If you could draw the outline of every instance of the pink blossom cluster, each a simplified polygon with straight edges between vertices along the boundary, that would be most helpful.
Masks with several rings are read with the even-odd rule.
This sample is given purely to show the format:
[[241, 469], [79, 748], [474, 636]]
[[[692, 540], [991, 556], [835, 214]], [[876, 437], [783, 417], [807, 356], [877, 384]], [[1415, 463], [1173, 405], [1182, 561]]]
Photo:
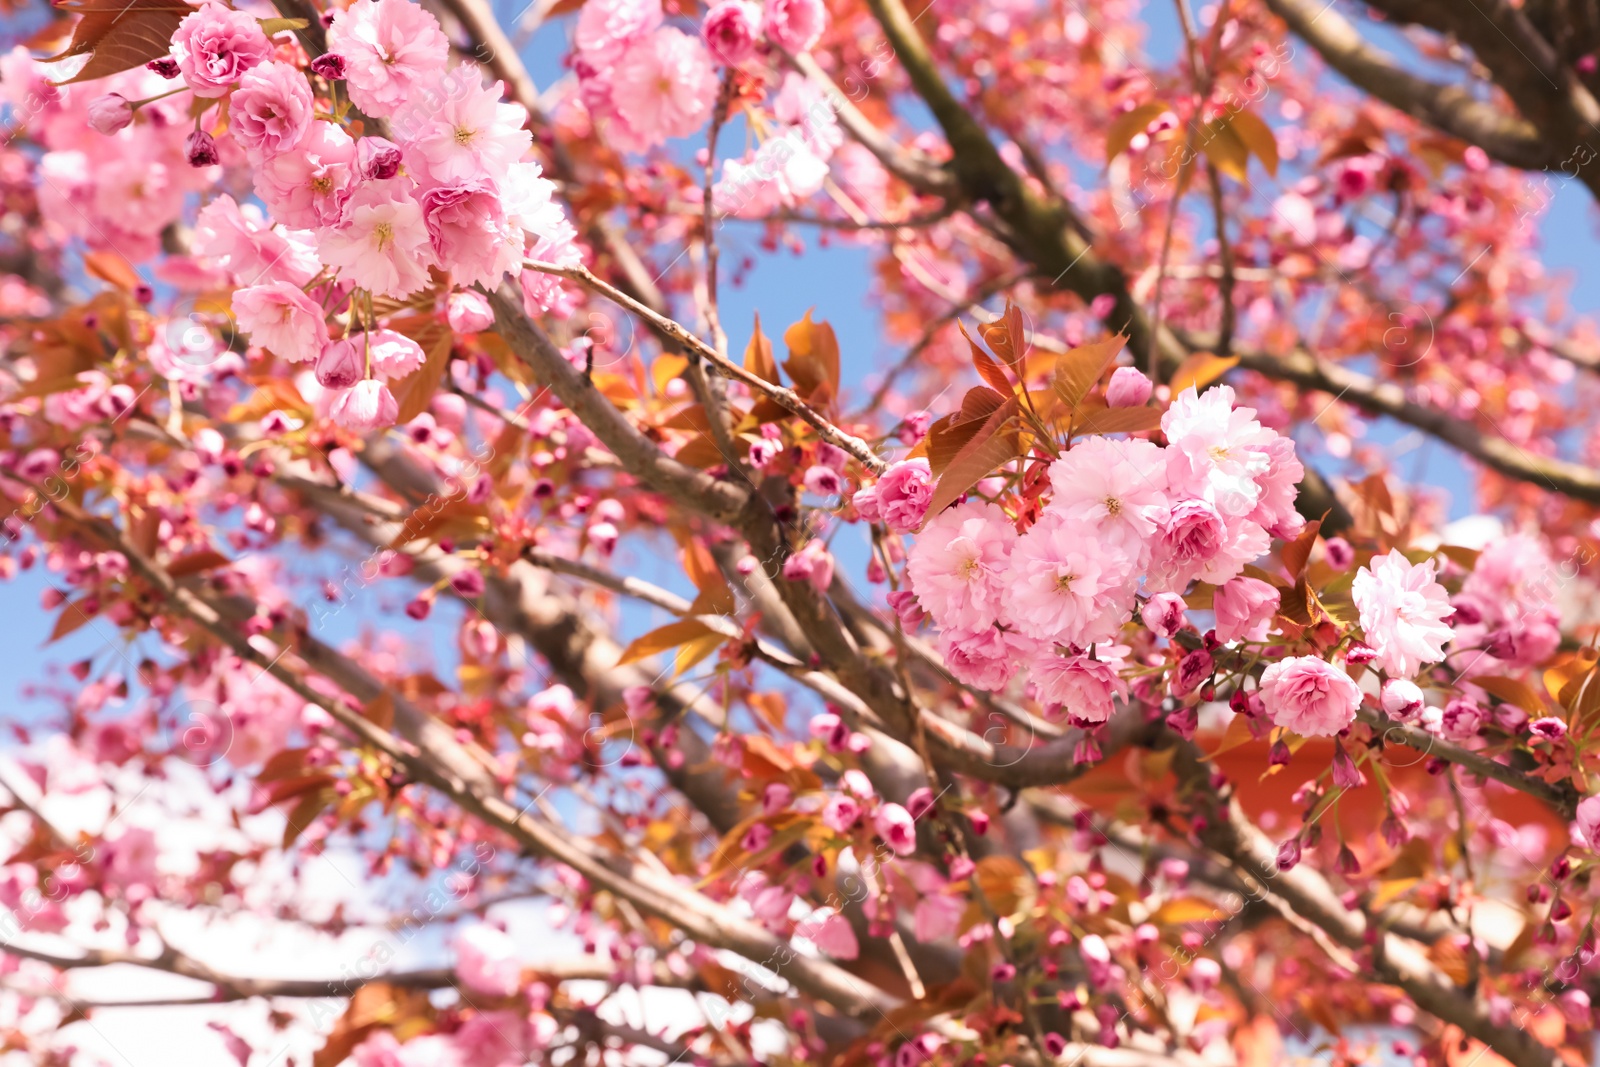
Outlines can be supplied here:
[[773, 101], [773, 114], [777, 122], [770, 137], [739, 160], [725, 159], [721, 177], [713, 189], [713, 204], [718, 212], [748, 218], [765, 217], [780, 207], [792, 207], [820, 191], [828, 175], [830, 159], [843, 142], [833, 103], [805, 77], [790, 71]]
[[[38, 62], [20, 45], [0, 58], [0, 101], [9, 107], [14, 122], [46, 149], [37, 164], [39, 208], [52, 240], [81, 239], [90, 250], [118, 252], [132, 262], [153, 258], [160, 252], [162, 231], [181, 218], [186, 198], [213, 185], [220, 172], [216, 166], [190, 166], [186, 141], [193, 124], [188, 117], [188, 100], [183, 96], [163, 96], [174, 84], [156, 72], [140, 68], [88, 83], [57, 85], [61, 73]], [[132, 103], [149, 100], [135, 111]]]
[[[1304, 525], [1293, 505], [1303, 470], [1290, 440], [1259, 424], [1252, 408], [1237, 406], [1232, 388], [1218, 385], [1201, 394], [1191, 389], [1176, 398], [1161, 420], [1166, 446], [1142, 439], [1085, 438], [1050, 465], [1051, 497], [1036, 521], [1023, 530], [999, 504], [977, 500], [957, 504], [928, 521], [909, 552], [907, 570], [917, 606], [931, 618], [946, 665], [960, 681], [997, 691], [1025, 668], [1029, 693], [1049, 710], [1088, 723], [1104, 722], [1128, 689], [1118, 672], [1128, 651], [1117, 642], [1140, 600], [1158, 609], [1196, 580], [1221, 587], [1269, 549], [1273, 537], [1293, 537]], [[1236, 629], [1254, 630], [1263, 603], [1239, 605]]]
[[[183, 19], [173, 38], [173, 72], [200, 105], [192, 134], [147, 134], [163, 151], [133, 152], [104, 139], [103, 152], [123, 158], [169, 160], [174, 173], [192, 175], [201, 164], [246, 170], [265, 214], [224, 194], [200, 209], [192, 249], [234, 288], [233, 308], [239, 327], [256, 345], [289, 362], [315, 362], [319, 408], [341, 425], [363, 432], [393, 424], [399, 410], [391, 385], [420, 368], [423, 354], [414, 341], [375, 327], [369, 310], [373, 297], [408, 298], [448, 276], [454, 315], [481, 330], [493, 319], [474, 287], [495, 288], [506, 275], [521, 276], [525, 257], [577, 263], [574, 230], [552, 198], [553, 186], [527, 156], [532, 143], [524, 107], [503, 101], [503, 84], [489, 84], [471, 63], [448, 69], [449, 45], [435, 18], [411, 0], [358, 0], [331, 18], [327, 53], [303, 70], [290, 43], [269, 40], [257, 19], [212, 0]], [[112, 92], [89, 103], [89, 122], [125, 141], [130, 130], [182, 127], [182, 94], [172, 114]], [[176, 183], [143, 161], [127, 181], [142, 197], [165, 196], [158, 209], [130, 216], [154, 235], [178, 213], [184, 192], [208, 182]], [[544, 275], [522, 287], [529, 310], [548, 310], [559, 296]], [[95, 187], [115, 195], [117, 214], [128, 217], [119, 183], [96, 177]], [[204, 116], [227, 112], [226, 133], [214, 139]], [[348, 121], [346, 103], [359, 107], [369, 121], [358, 127]], [[62, 155], [57, 166], [77, 166], [77, 156]], [[171, 159], [186, 151], [188, 167]]]
[[660, 0], [597, 0], [583, 5], [574, 33], [575, 61], [582, 102], [608, 142], [625, 151], [639, 152], [696, 131], [710, 116], [717, 92], [717, 80], [711, 56], [703, 42], [678, 28], [665, 25]]

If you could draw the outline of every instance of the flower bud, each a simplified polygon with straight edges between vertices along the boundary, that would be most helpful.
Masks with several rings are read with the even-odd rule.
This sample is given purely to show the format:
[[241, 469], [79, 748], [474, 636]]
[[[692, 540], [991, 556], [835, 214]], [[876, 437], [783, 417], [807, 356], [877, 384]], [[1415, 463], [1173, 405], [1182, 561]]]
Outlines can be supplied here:
[[133, 107], [127, 99], [118, 93], [107, 93], [91, 101], [87, 108], [89, 126], [103, 135], [112, 135], [127, 127], [132, 122], [134, 115]]
[[220, 158], [215, 140], [210, 134], [202, 130], [195, 130], [187, 136], [185, 143], [185, 150], [188, 161], [192, 167], [200, 168], [219, 164]]
[[181, 72], [178, 62], [170, 56], [166, 56], [151, 61], [146, 64], [146, 68], [166, 79], [175, 79]]
[[1156, 594], [1148, 599], [1140, 610], [1140, 618], [1148, 629], [1157, 636], [1170, 638], [1184, 626], [1186, 606], [1181, 596], [1171, 592]]
[[345, 78], [346, 64], [344, 57], [336, 53], [325, 53], [312, 61], [310, 66], [313, 72], [330, 81], [339, 80]]
[[329, 342], [322, 350], [315, 363], [315, 375], [319, 384], [328, 389], [346, 389], [352, 387], [364, 377], [364, 363], [361, 355], [351, 341], [342, 339]]
[[1119, 367], [1112, 375], [1106, 388], [1105, 396], [1108, 406], [1113, 407], [1141, 406], [1147, 402], [1152, 392], [1153, 387], [1150, 379], [1133, 367]]
[[1343, 571], [1349, 568], [1354, 562], [1355, 554], [1351, 545], [1344, 538], [1334, 537], [1326, 540], [1324, 544], [1324, 550], [1325, 558], [1330, 567], [1338, 571]]
[[1383, 710], [1390, 718], [1400, 721], [1408, 721], [1420, 713], [1424, 705], [1424, 696], [1422, 690], [1413, 682], [1402, 679], [1392, 679], [1384, 683], [1380, 695], [1380, 704]]
[[357, 143], [357, 163], [360, 174], [365, 178], [373, 180], [386, 180], [397, 176], [401, 163], [401, 152], [397, 144], [380, 137], [362, 137]]

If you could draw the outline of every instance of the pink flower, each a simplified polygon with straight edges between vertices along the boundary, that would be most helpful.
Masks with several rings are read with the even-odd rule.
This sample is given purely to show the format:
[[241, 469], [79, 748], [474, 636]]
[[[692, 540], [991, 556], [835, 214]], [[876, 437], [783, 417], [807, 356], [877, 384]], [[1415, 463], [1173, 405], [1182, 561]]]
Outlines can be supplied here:
[[421, 367], [427, 359], [419, 344], [411, 338], [392, 330], [381, 329], [366, 335], [359, 335], [353, 339], [359, 347], [367, 344], [374, 371], [386, 379], [394, 380], [406, 377]]
[[1585, 798], [1577, 804], [1574, 830], [1578, 841], [1593, 852], [1600, 852], [1600, 795]]
[[450, 46], [435, 17], [410, 0], [357, 0], [346, 9], [336, 14], [327, 34], [329, 51], [339, 54], [345, 60], [345, 85], [353, 103], [369, 115], [382, 119], [410, 100], [418, 98], [433, 87], [445, 72]]
[[1234, 390], [1223, 384], [1198, 395], [1192, 387], [1177, 397], [1162, 418], [1162, 428], [1169, 441], [1167, 474], [1174, 494], [1191, 495], [1207, 501], [1225, 518], [1244, 517], [1255, 508], [1263, 493], [1255, 478], [1268, 472], [1272, 460], [1261, 448], [1277, 436], [1256, 422], [1254, 409], [1234, 407]]
[[213, 259], [241, 285], [248, 286], [279, 279], [302, 287], [320, 272], [320, 265], [315, 251], [305, 239], [310, 235], [281, 232], [265, 224], [254, 204], [241, 209], [231, 196], [222, 194], [202, 209], [197, 218], [192, 244], [195, 253]]
[[663, 23], [663, 13], [660, 0], [592, 0], [583, 4], [574, 33], [574, 44], [588, 62], [600, 68], [613, 66], [621, 58], [629, 43], [653, 31]]
[[365, 354], [349, 339], [340, 339], [327, 343], [318, 355], [314, 370], [318, 383], [328, 389], [350, 389], [363, 378], [365, 371]]
[[1186, 615], [1186, 605], [1182, 597], [1175, 593], [1166, 592], [1152, 595], [1141, 608], [1140, 614], [1141, 620], [1152, 633], [1160, 637], [1170, 638], [1184, 626]]
[[480, 293], [468, 291], [454, 291], [446, 299], [446, 318], [453, 332], [464, 334], [476, 333], [487, 329], [494, 324], [494, 315], [485, 297]]
[[517, 992], [521, 983], [521, 964], [517, 961], [514, 942], [506, 933], [486, 923], [477, 923], [461, 931], [455, 939], [458, 977], [472, 990], [490, 996], [508, 996]]
[[950, 673], [961, 682], [989, 691], [1003, 690], [1025, 659], [1036, 651], [1038, 643], [1017, 633], [990, 625], [974, 631], [955, 629], [943, 631], [939, 637], [938, 648]]
[[717, 62], [726, 66], [738, 66], [755, 52], [756, 40], [760, 32], [761, 10], [757, 5], [746, 0], [721, 0], [709, 9], [701, 26], [702, 36]]
[[918, 942], [929, 943], [953, 936], [960, 931], [960, 922], [966, 911], [966, 902], [964, 898], [946, 893], [937, 893], [920, 897], [913, 916], [916, 937]]
[[258, 163], [296, 147], [310, 128], [313, 116], [313, 98], [305, 76], [289, 64], [269, 60], [245, 74], [229, 101], [229, 130], [233, 138], [253, 161]]
[[876, 499], [878, 512], [889, 530], [898, 533], [914, 532], [922, 523], [932, 498], [932, 483], [929, 462], [923, 457], [895, 463], [881, 477], [876, 486]]
[[1098, 538], [1096, 529], [1084, 523], [1065, 520], [1048, 513], [1016, 543], [1006, 584], [1004, 613], [1025, 634], [1046, 641], [1082, 647], [1112, 637], [1131, 613], [1135, 579], [1132, 559], [1118, 546]]
[[819, 593], [826, 593], [833, 580], [835, 568], [833, 557], [828, 553], [825, 543], [819, 538], [813, 538], [799, 551], [786, 559], [782, 569], [783, 577], [790, 581], [809, 581]]
[[1245, 565], [1268, 551], [1272, 541], [1261, 526], [1245, 519], [1226, 520], [1213, 506], [1204, 500], [1189, 498], [1177, 502], [1170, 509], [1152, 541], [1147, 587], [1162, 591], [1182, 590], [1192, 580], [1198, 579], [1219, 585], [1238, 575]]
[[338, 396], [330, 410], [330, 417], [338, 424], [354, 431], [365, 433], [394, 425], [398, 417], [398, 404], [386, 385], [374, 379], [365, 379]]
[[1446, 739], [1458, 742], [1465, 742], [1476, 736], [1485, 719], [1484, 709], [1473, 701], [1457, 698], [1448, 702], [1440, 715], [1438, 733]]
[[1080, 722], [1099, 723], [1107, 721], [1114, 710], [1113, 699], [1128, 700], [1128, 685], [1117, 673], [1117, 665], [1102, 658], [1093, 659], [1081, 654], [1063, 656], [1047, 650], [1035, 659], [1028, 674], [1029, 692], [1052, 717], [1068, 716]]
[[221, 97], [247, 71], [268, 59], [273, 49], [256, 18], [244, 12], [232, 10], [212, 0], [182, 20], [172, 39], [172, 51], [178, 62], [184, 80], [197, 96], [205, 98]]
[[532, 145], [532, 134], [524, 127], [529, 117], [522, 105], [503, 101], [504, 83], [485, 87], [476, 65], [464, 64], [445, 78], [446, 95], [434, 106], [404, 113], [404, 123], [397, 123], [398, 136], [405, 143], [407, 164], [415, 168], [419, 180], [440, 184], [464, 183], [502, 178]]
[[1017, 539], [1016, 531], [999, 507], [990, 503], [968, 502], [946, 510], [930, 521], [910, 549], [907, 573], [919, 601], [939, 627], [976, 630], [986, 627], [999, 615], [1006, 585], [1010, 552]]
[[859, 956], [859, 944], [853, 929], [845, 918], [829, 908], [820, 908], [796, 927], [796, 934], [813, 942], [821, 952], [836, 959], [852, 960]]
[[1277, 589], [1265, 582], [1250, 577], [1239, 577], [1231, 580], [1218, 587], [1214, 595], [1213, 606], [1216, 618], [1216, 636], [1218, 641], [1229, 643], [1239, 640], [1260, 641], [1266, 637], [1272, 620], [1280, 605], [1280, 594]]
[[896, 803], [885, 803], [880, 805], [874, 817], [874, 827], [877, 833], [897, 856], [911, 855], [916, 850], [916, 834], [914, 821], [907, 809]]
[[494, 289], [507, 272], [520, 272], [526, 240], [522, 230], [508, 221], [496, 192], [488, 182], [474, 182], [470, 184], [434, 187], [422, 195], [422, 209], [433, 250], [441, 266], [451, 271], [453, 280], [464, 286], [480, 284]]
[[289, 226], [308, 228], [338, 225], [354, 181], [353, 166], [356, 156], [356, 145], [343, 129], [329, 122], [314, 121], [293, 151], [282, 152], [263, 161], [255, 170], [254, 191], [278, 220]]
[[628, 46], [612, 75], [612, 101], [619, 115], [633, 131], [656, 143], [694, 133], [709, 116], [717, 89], [717, 77], [703, 43], [673, 27], [664, 27]]
[[1150, 442], [1136, 439], [1116, 440], [1094, 435], [1074, 446], [1049, 467], [1053, 496], [1048, 510], [1066, 519], [1078, 521], [1093, 531], [1092, 537], [1124, 548], [1136, 560], [1144, 558], [1145, 545], [1154, 534], [1169, 504], [1162, 448]]
[[1295, 507], [1299, 483], [1304, 477], [1304, 468], [1296, 456], [1294, 443], [1291, 439], [1274, 434], [1259, 450], [1268, 457], [1267, 471], [1255, 477], [1262, 494], [1248, 519], [1266, 528], [1275, 537], [1291, 539], [1299, 534], [1306, 523]]
[[1135, 368], [1131, 367], [1120, 367], [1114, 371], [1106, 387], [1105, 396], [1108, 406], [1119, 407], [1142, 406], [1148, 401], [1153, 387], [1149, 378]]
[[132, 123], [134, 114], [131, 104], [125, 97], [116, 93], [107, 93], [91, 101], [88, 106], [88, 125], [102, 135], [112, 136]]
[[1376, 651], [1376, 664], [1392, 677], [1412, 678], [1424, 664], [1440, 661], [1444, 656], [1444, 645], [1452, 639], [1452, 630], [1444, 621], [1454, 613], [1445, 588], [1434, 580], [1435, 564], [1432, 559], [1414, 566], [1396, 548], [1357, 572], [1352, 587], [1352, 594], [1368, 644]]
[[861, 804], [854, 798], [842, 792], [831, 796], [822, 812], [822, 823], [836, 833], [842, 835], [850, 833], [862, 814]]
[[[404, 190], [384, 187], [394, 183], [369, 183], [355, 190], [346, 207], [344, 225], [337, 229], [323, 231], [319, 236], [320, 251], [326, 264], [340, 269], [341, 279], [378, 295], [404, 297], [428, 285], [428, 266], [434, 261], [429, 234], [420, 205]], [[373, 0], [357, 0], [358, 5]], [[392, 4], [398, 0], [381, 0]]]
[[297, 362], [314, 359], [327, 341], [328, 335], [322, 309], [297, 286], [277, 281], [234, 291], [232, 307], [239, 328], [249, 335], [253, 344], [271, 351], [282, 359]]
[[1266, 668], [1261, 679], [1261, 697], [1267, 713], [1277, 725], [1304, 736], [1331, 736], [1346, 728], [1353, 720], [1361, 699], [1360, 689], [1346, 673], [1316, 656], [1300, 656], [1279, 661]]
[[1425, 703], [1423, 691], [1411, 680], [1395, 678], [1384, 682], [1380, 692], [1380, 707], [1390, 718], [1401, 721], [1405, 721], [1415, 718], [1423, 710]]
[[821, 0], [766, 0], [763, 15], [763, 29], [768, 38], [781, 49], [791, 53], [803, 52], [810, 49], [820, 37], [826, 22], [826, 11]]

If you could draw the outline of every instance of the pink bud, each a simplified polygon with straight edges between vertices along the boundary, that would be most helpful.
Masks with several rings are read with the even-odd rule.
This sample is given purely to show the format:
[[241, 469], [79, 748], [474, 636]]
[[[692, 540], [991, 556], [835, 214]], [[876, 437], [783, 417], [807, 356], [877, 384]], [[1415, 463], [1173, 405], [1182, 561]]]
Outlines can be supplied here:
[[1108, 406], [1113, 407], [1141, 406], [1147, 402], [1151, 395], [1153, 387], [1150, 379], [1133, 367], [1121, 367], [1114, 371], [1106, 388], [1105, 396]]
[[127, 127], [133, 120], [134, 112], [130, 102], [118, 93], [107, 93], [95, 99], [88, 104], [88, 123], [91, 128], [104, 135], [112, 135]]
[[1180, 595], [1168, 592], [1157, 594], [1149, 598], [1141, 608], [1140, 617], [1148, 629], [1157, 636], [1170, 638], [1182, 628], [1185, 622], [1186, 605]]
[[185, 148], [187, 160], [192, 167], [199, 168], [215, 165], [219, 162], [220, 158], [215, 140], [210, 134], [202, 130], [195, 130], [186, 137]]
[[351, 341], [342, 339], [329, 342], [322, 350], [315, 363], [315, 375], [319, 384], [328, 389], [346, 389], [352, 387], [364, 377], [364, 360]]

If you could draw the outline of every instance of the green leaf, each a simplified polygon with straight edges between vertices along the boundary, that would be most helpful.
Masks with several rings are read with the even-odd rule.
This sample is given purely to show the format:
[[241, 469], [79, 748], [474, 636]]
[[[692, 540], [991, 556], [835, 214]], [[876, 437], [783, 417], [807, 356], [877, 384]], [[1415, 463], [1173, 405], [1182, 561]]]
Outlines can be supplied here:
[[258, 20], [262, 33], [269, 37], [285, 31], [296, 31], [308, 28], [310, 22], [306, 19], [296, 18], [273, 17]]

